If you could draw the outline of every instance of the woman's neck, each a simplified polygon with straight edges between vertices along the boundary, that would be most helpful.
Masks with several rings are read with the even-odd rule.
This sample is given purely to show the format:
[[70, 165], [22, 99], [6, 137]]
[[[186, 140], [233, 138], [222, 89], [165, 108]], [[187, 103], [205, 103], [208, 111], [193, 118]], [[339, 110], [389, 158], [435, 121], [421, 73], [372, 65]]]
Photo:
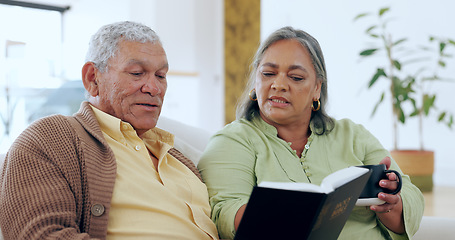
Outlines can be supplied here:
[[296, 151], [298, 157], [300, 157], [304, 149], [310, 135], [311, 135], [311, 131], [309, 125], [310, 121], [310, 117], [307, 119], [299, 119], [301, 121], [282, 124], [275, 122], [271, 122], [266, 119], [262, 116], [261, 116], [264, 121], [276, 128], [279, 139], [280, 138], [287, 142], [291, 143], [291, 148]]
[[291, 142], [291, 148], [296, 151], [297, 156], [300, 157], [308, 141], [308, 137], [310, 136], [311, 132], [309, 128], [309, 124], [305, 127], [301, 127], [297, 129], [295, 128], [285, 128], [281, 127], [277, 128], [278, 133], [278, 137], [282, 139], [287, 142]]

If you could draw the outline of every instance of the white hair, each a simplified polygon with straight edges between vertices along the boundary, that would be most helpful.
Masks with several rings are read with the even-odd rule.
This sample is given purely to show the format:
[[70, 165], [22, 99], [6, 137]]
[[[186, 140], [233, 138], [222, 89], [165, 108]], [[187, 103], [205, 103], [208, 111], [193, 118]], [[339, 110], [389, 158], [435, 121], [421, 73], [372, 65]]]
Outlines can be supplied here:
[[124, 21], [122, 22], [118, 22], [106, 25], [100, 28], [92, 37], [89, 43], [89, 48], [86, 57], [86, 62], [93, 62], [96, 68], [101, 72], [107, 71], [108, 60], [116, 54], [118, 50], [118, 44], [120, 40], [139, 42], [144, 43], [148, 42], [162, 44], [157, 34], [152, 29], [145, 25], [139, 23], [128, 21]]

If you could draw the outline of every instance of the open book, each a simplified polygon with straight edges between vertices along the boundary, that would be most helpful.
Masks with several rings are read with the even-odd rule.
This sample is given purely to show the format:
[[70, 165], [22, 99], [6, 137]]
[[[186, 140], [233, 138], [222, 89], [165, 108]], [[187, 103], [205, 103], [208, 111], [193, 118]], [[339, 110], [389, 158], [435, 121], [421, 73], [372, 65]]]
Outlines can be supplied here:
[[235, 240], [258, 239], [322, 239], [326, 240], [337, 239], [369, 177], [372, 173], [368, 169], [356, 167], [349, 167], [335, 172], [324, 178], [320, 186], [314, 184], [287, 182], [261, 182], [258, 186], [254, 187], [237, 232], [235, 236]]

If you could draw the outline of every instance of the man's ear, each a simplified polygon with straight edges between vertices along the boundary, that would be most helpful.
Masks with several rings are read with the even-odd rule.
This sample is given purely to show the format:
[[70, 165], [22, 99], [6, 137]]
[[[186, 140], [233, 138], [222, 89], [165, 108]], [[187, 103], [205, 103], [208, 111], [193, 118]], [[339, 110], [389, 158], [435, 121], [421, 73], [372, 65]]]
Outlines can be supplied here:
[[86, 62], [83, 67], [82, 70], [82, 80], [85, 88], [90, 95], [94, 97], [98, 95], [99, 91], [98, 92], [97, 75], [99, 74], [98, 70], [93, 62]]

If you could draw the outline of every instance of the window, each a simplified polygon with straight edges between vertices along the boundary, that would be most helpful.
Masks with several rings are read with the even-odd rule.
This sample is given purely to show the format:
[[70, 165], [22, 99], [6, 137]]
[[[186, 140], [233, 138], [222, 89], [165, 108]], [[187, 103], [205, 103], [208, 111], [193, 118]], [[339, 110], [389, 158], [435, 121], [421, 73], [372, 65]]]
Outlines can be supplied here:
[[[63, 80], [62, 55], [62, 12], [33, 8], [0, 4], [0, 51], [0, 152], [6, 152], [13, 139], [27, 127], [29, 123], [40, 117], [54, 113], [72, 114], [73, 109], [68, 110], [68, 106], [60, 106], [65, 100], [54, 96], [59, 92], [63, 92], [62, 88], [72, 84]], [[72, 86], [64, 95], [71, 97]], [[83, 99], [83, 89], [76, 94]]]

